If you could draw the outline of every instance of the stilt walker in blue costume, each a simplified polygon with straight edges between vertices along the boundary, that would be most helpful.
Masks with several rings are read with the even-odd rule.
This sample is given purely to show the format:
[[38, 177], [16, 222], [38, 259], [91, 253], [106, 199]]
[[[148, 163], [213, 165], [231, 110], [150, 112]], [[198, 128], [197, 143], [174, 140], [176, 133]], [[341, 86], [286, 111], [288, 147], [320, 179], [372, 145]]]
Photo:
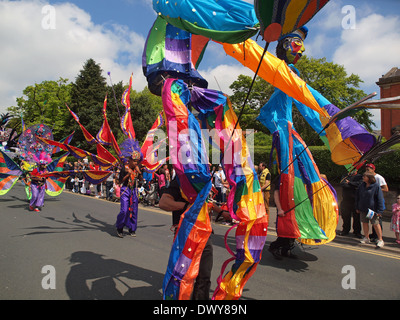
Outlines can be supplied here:
[[130, 236], [136, 236], [138, 212], [138, 208], [137, 185], [140, 178], [141, 180], [141, 172], [139, 166], [140, 163], [143, 159], [143, 157], [139, 143], [134, 139], [128, 138], [121, 145], [121, 157], [124, 163], [119, 175], [119, 182], [121, 186], [120, 204], [121, 202], [120, 211], [117, 217], [116, 225], [118, 237], [123, 237], [123, 228], [127, 226]]

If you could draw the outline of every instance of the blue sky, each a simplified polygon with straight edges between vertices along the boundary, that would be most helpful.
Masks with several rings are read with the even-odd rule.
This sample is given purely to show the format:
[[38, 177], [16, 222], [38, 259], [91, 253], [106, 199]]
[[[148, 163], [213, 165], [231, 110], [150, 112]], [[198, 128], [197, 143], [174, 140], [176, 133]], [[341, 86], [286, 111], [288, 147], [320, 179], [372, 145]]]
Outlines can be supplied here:
[[[0, 38], [5, 46], [0, 52], [0, 66], [3, 71], [0, 77], [0, 112], [5, 112], [5, 107], [15, 104], [15, 98], [22, 96], [23, 89], [27, 86], [47, 80], [56, 80], [61, 77], [74, 81], [86, 60], [92, 58], [101, 65], [105, 73], [111, 72], [113, 82], [128, 82], [131, 73], [135, 74], [133, 88], [140, 91], [147, 85], [141, 69], [141, 56], [146, 36], [155, 19], [156, 15], [152, 8], [151, 0], [84, 0], [62, 1], [28, 0], [15, 1], [4, 0], [0, 2]], [[377, 91], [379, 96], [379, 87], [374, 83], [393, 67], [399, 67], [400, 37], [400, 0], [331, 0], [307, 26], [310, 31], [305, 43], [307, 55], [316, 58], [326, 57], [330, 61], [343, 65], [349, 73], [356, 73], [365, 81], [361, 88], [367, 93]], [[231, 57], [226, 56], [220, 45], [212, 43], [208, 48], [203, 60], [199, 67], [199, 72], [208, 80], [210, 88], [219, 89], [230, 94], [229, 85], [241, 74], [254, 75], [251, 71], [243, 67]], [[55, 29], [44, 29], [42, 23], [47, 11], [43, 11], [49, 4], [55, 9]], [[355, 29], [344, 28], [342, 24], [347, 15], [341, 11], [347, 5], [353, 6], [355, 14]], [[379, 113], [374, 111], [374, 119], [379, 129], [380, 125]], [[269, 50], [274, 54], [274, 44]]]

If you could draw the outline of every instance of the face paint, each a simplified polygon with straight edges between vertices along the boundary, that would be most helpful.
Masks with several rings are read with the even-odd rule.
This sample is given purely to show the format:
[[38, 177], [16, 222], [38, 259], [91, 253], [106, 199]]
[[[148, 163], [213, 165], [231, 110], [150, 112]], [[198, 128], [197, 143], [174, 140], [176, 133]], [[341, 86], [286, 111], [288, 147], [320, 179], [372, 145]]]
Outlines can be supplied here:
[[284, 47], [286, 51], [286, 56], [289, 63], [295, 64], [301, 57], [305, 49], [303, 42], [300, 38], [294, 37], [296, 38], [287, 38], [284, 44]]

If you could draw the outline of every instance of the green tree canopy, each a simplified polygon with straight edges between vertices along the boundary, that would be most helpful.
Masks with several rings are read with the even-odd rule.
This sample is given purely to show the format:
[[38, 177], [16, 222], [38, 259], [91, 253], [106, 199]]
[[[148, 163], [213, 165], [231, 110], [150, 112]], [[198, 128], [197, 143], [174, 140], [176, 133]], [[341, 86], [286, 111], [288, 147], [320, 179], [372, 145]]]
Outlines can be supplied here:
[[[121, 117], [125, 112], [125, 107], [121, 103], [121, 96], [129, 84], [124, 85], [122, 81], [112, 86], [108, 86], [101, 67], [92, 59], [88, 59], [73, 83], [68, 83], [68, 79], [61, 78], [57, 81], [44, 81], [39, 84], [30, 85], [24, 89], [22, 97], [17, 98], [17, 106], [8, 107], [8, 111], [16, 117], [9, 122], [12, 127], [21, 122], [20, 117], [24, 119], [24, 123], [28, 126], [38, 123], [43, 123], [53, 128], [54, 140], [60, 140], [75, 131], [74, 138], [72, 144], [94, 152], [96, 147], [87, 145], [81, 129], [66, 107], [66, 103], [79, 118], [82, 125], [95, 137], [103, 124], [103, 111], [104, 100], [107, 94], [107, 118], [111, 129], [120, 144], [126, 137], [121, 130]], [[162, 108], [161, 98], [152, 94], [146, 87], [142, 92], [131, 91], [130, 99], [131, 103], [131, 114], [137, 139], [143, 142], [148, 131], [151, 127]]]
[[[243, 130], [252, 129], [269, 134], [269, 130], [256, 120], [256, 119], [262, 106], [269, 100], [274, 91], [274, 87], [261, 78], [257, 77], [251, 91], [247, 102], [243, 110], [240, 121], [240, 125]], [[230, 98], [233, 108], [238, 115], [239, 115], [251, 84], [253, 78], [243, 75], [239, 75], [237, 80], [232, 83], [230, 87], [233, 91], [233, 95]]]
[[137, 141], [143, 142], [149, 130], [153, 124], [156, 119], [159, 112], [163, 110], [161, 97], [152, 94], [147, 87], [141, 92], [131, 92], [131, 108], [132, 120], [136, 135]]
[[[103, 105], [107, 92], [107, 87], [106, 78], [102, 75], [103, 71], [100, 66], [92, 59], [87, 60], [72, 86], [71, 91], [71, 102], [69, 106], [72, 111], [77, 114], [82, 125], [95, 137], [103, 122], [103, 115], [102, 111]], [[72, 117], [71, 115], [67, 115], [68, 127], [76, 131], [74, 138], [75, 141], [85, 141], [83, 134], [78, 125]], [[95, 148], [87, 148], [89, 150]]]
[[70, 96], [71, 84], [67, 84], [68, 79], [61, 78], [57, 81], [44, 81], [40, 84], [36, 84], [26, 87], [23, 91], [24, 96], [16, 98], [17, 106], [13, 106], [7, 109], [15, 116], [14, 122], [20, 121], [20, 117], [22, 117], [27, 127], [40, 122], [45, 124], [52, 128], [54, 136], [61, 139], [64, 132], [65, 124], [64, 122], [65, 118], [65, 108], [64, 104], [70, 102]]

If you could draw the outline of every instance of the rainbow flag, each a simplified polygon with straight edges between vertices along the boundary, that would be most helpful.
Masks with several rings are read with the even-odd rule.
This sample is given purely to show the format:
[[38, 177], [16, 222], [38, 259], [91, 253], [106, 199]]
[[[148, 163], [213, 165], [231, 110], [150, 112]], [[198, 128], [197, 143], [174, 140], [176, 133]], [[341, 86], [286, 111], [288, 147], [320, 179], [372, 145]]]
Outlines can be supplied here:
[[9, 157], [4, 152], [0, 151], [0, 195], [4, 195], [11, 190], [22, 174], [22, 171], [18, 165]]
[[[52, 176], [50, 176], [46, 181], [46, 194], [53, 197], [57, 196], [62, 193], [64, 189], [65, 183], [68, 178], [69, 177], [59, 177], [59, 178]], [[68, 153], [67, 153], [52, 162], [47, 166], [47, 170], [50, 172], [59, 172], [63, 171], [63, 169], [64, 163], [68, 155]]]
[[[101, 144], [93, 137], [79, 121], [79, 119], [77, 115], [71, 111], [69, 107], [66, 105], [73, 117], [78, 123], [82, 130], [84, 136], [86, 140], [89, 144], [95, 144], [96, 142], [97, 153], [99, 157], [105, 160], [114, 164], [114, 165], [117, 164], [118, 160]], [[117, 154], [119, 154], [119, 148], [116, 149], [118, 150]]]
[[61, 149], [69, 152], [71, 156], [73, 156], [78, 159], [81, 159], [87, 157], [91, 158], [94, 163], [102, 167], [107, 168], [111, 167], [114, 163], [109, 161], [89, 152], [79, 148], [63, 143], [48, 139], [38, 137], [40, 140], [50, 145], [52, 145], [61, 148]]
[[[74, 135], [75, 131], [71, 133], [71, 134], [64, 138], [59, 141], [62, 143], [64, 143], [69, 144], [71, 141]], [[54, 155], [55, 154], [61, 151], [61, 149], [57, 147], [54, 147], [52, 154]]]

